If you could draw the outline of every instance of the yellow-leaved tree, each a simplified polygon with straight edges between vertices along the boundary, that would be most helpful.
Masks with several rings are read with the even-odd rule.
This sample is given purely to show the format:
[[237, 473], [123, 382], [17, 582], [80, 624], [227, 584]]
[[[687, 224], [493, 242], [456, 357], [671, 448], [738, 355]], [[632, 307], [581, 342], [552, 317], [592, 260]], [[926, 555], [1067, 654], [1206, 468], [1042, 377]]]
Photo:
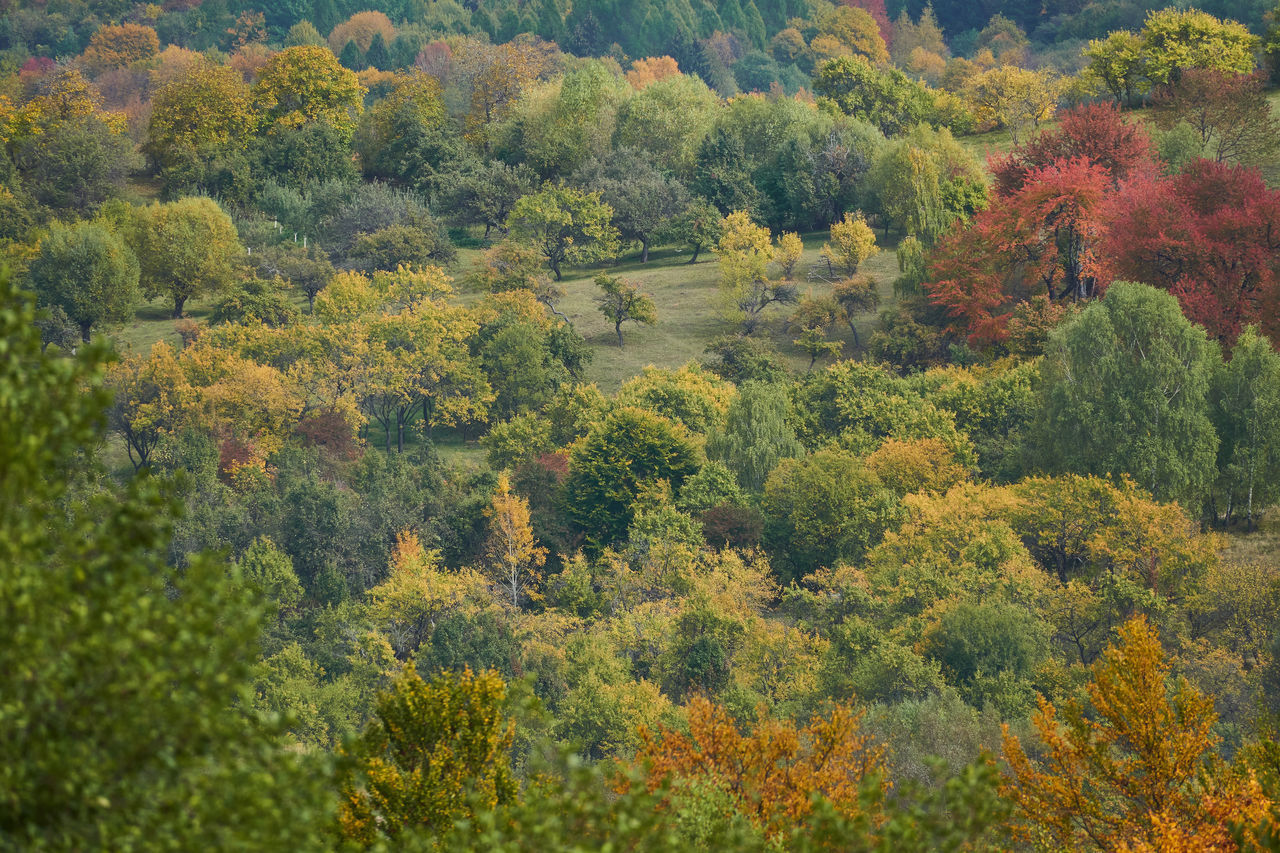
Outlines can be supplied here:
[[860, 265], [878, 252], [874, 233], [861, 214], [845, 213], [842, 220], [832, 225], [830, 231], [830, 240], [824, 244], [820, 254], [833, 272], [838, 270], [840, 274], [847, 277], [856, 274]]
[[537, 545], [531, 529], [529, 504], [524, 498], [512, 493], [508, 477], [502, 473], [490, 507], [484, 512], [489, 522], [489, 534], [485, 550], [485, 564], [491, 578], [502, 587], [505, 598], [509, 597], [511, 606], [517, 607], [527, 599], [541, 597], [537, 587], [541, 579], [541, 572], [548, 550]]
[[1117, 851], [1233, 851], [1240, 849], [1230, 830], [1233, 822], [1252, 827], [1265, 821], [1272, 805], [1252, 776], [1229, 773], [1211, 754], [1218, 739], [1212, 730], [1217, 719], [1212, 700], [1182, 680], [1172, 681], [1157, 631], [1139, 616], [1119, 629], [1119, 644], [1109, 647], [1092, 669], [1093, 678], [1087, 689], [1090, 708], [1072, 700], [1060, 711], [1043, 699], [1032, 723], [1041, 742], [1042, 759], [1029, 758], [1019, 739], [1005, 728], [1004, 751], [1009, 767], [1003, 791], [1019, 810], [1014, 832], [1039, 848]]

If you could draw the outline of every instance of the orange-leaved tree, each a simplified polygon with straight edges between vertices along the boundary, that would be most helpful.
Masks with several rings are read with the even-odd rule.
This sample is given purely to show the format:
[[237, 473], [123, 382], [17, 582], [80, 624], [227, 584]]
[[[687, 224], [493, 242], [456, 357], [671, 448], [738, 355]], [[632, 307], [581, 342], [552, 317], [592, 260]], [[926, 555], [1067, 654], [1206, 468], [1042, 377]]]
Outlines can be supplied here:
[[1253, 826], [1264, 821], [1272, 805], [1251, 775], [1229, 773], [1211, 754], [1218, 739], [1211, 730], [1217, 718], [1212, 701], [1182, 680], [1172, 682], [1157, 631], [1139, 616], [1119, 629], [1119, 644], [1109, 647], [1092, 669], [1092, 682], [1087, 686], [1090, 708], [1072, 700], [1059, 712], [1044, 699], [1032, 721], [1042, 743], [1040, 760], [1029, 758], [1018, 738], [1005, 731], [1004, 750], [1009, 767], [1003, 791], [1019, 811], [1014, 832], [1038, 848], [1119, 851], [1237, 851], [1231, 823]]
[[743, 733], [726, 710], [703, 697], [696, 697], [688, 704], [689, 735], [663, 728], [656, 735], [642, 728], [635, 764], [651, 792], [668, 783], [677, 791], [683, 783], [707, 783], [725, 792], [738, 811], [770, 837], [781, 836], [811, 813], [815, 794], [827, 800], [836, 811], [847, 818], [865, 818], [875, 827], [883, 821], [879, 803], [887, 788], [884, 750], [860, 730], [860, 716], [845, 705], [835, 705], [827, 717], [815, 717], [806, 727], [798, 728], [794, 721], [773, 719], [762, 708], [753, 730]]

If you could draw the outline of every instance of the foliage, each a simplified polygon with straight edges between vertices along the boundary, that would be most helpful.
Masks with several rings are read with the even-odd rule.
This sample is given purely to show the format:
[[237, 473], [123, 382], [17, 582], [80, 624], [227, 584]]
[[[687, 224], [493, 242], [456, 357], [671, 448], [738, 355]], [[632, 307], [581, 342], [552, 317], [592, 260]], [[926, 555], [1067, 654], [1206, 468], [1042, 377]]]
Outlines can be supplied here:
[[611, 257], [617, 253], [619, 235], [611, 223], [613, 213], [611, 208], [601, 201], [599, 192], [588, 193], [563, 185], [546, 184], [541, 191], [520, 198], [513, 207], [506, 223], [513, 240], [533, 245], [542, 252], [557, 280], [562, 278], [562, 264], [582, 264]]
[[320, 846], [326, 819], [323, 764], [279, 749], [279, 724], [246, 710], [262, 609], [227, 581], [222, 561], [194, 554], [182, 571], [164, 564], [175, 503], [147, 476], [94, 493], [83, 486], [107, 400], [97, 386], [99, 349], [77, 359], [42, 356], [29, 302], [5, 283], [0, 335], [9, 345], [0, 369], [0, 550], [7, 568], [0, 603], [9, 636], [0, 653], [3, 684], [3, 800], [0, 823], [8, 843], [25, 848], [142, 847], [180, 851], [204, 844], [241, 848]]
[[138, 211], [129, 237], [140, 266], [142, 290], [150, 297], [165, 296], [173, 300], [173, 318], [181, 318], [186, 301], [216, 292], [230, 282], [232, 275], [231, 263], [241, 251], [238, 235], [229, 217], [209, 198], [189, 197], [175, 202], [155, 203]]
[[39, 253], [32, 261], [27, 274], [28, 283], [44, 307], [58, 307], [64, 311], [68, 319], [79, 327], [83, 341], [87, 343], [93, 327], [111, 323], [120, 323], [131, 319], [140, 295], [138, 288], [139, 264], [123, 240], [105, 225], [87, 221], [71, 226], [55, 225], [41, 241]]
[[822, 797], [845, 819], [862, 818], [875, 826], [881, 820], [879, 801], [865, 802], [862, 785], [882, 785], [883, 753], [859, 729], [859, 716], [846, 706], [835, 706], [827, 717], [816, 718], [804, 728], [768, 717], [762, 710], [749, 734], [741, 731], [725, 709], [699, 696], [689, 703], [689, 736], [665, 729], [655, 733], [642, 732], [642, 745], [635, 761], [647, 776], [646, 786], [651, 792], [667, 781], [677, 793], [668, 800], [675, 808], [683, 786], [701, 783], [728, 793], [728, 801], [720, 806], [736, 810], [771, 837], [781, 837], [794, 822], [802, 819], [812, 811], [814, 794]]
[[593, 279], [602, 292], [596, 299], [602, 313], [614, 326], [620, 349], [623, 345], [621, 326], [624, 322], [631, 321], [647, 325], [655, 325], [657, 321], [656, 307], [650, 297], [640, 292], [638, 284], [600, 273]]
[[271, 134], [299, 128], [311, 123], [324, 123], [333, 128], [342, 139], [349, 141], [356, 127], [356, 119], [363, 110], [362, 97], [364, 92], [354, 73], [340, 65], [332, 53], [321, 47], [298, 46], [287, 48], [271, 57], [259, 74], [253, 89], [256, 110], [260, 116], [265, 131]]
[[842, 221], [832, 224], [830, 231], [830, 242], [824, 243], [821, 255], [829, 265], [838, 268], [843, 277], [850, 277], [856, 274], [860, 265], [879, 250], [875, 243], [875, 234], [860, 215], [855, 218], [852, 214], [846, 213]]
[[343, 836], [367, 846], [420, 830], [443, 834], [457, 821], [475, 812], [514, 800], [517, 791], [508, 756], [513, 737], [512, 723], [503, 717], [506, 686], [495, 672], [440, 673], [429, 682], [423, 680], [412, 663], [406, 665], [376, 704], [375, 717], [358, 743], [350, 749], [354, 765], [346, 783], [338, 821]]
[[1029, 758], [1018, 737], [1005, 733], [1005, 756], [1010, 766], [1006, 790], [1021, 815], [1020, 831], [1026, 838], [1071, 847], [1087, 846], [1099, 849], [1169, 849], [1169, 839], [1191, 839], [1235, 851], [1229, 821], [1258, 822], [1271, 806], [1251, 777], [1236, 778], [1220, 767], [1204, 766], [1216, 739], [1211, 730], [1216, 717], [1212, 701], [1182, 680], [1167, 685], [1168, 669], [1156, 630], [1140, 617], [1120, 628], [1117, 646], [1110, 647], [1093, 669], [1088, 689], [1089, 713], [1080, 702], [1068, 702], [1061, 712], [1043, 700], [1033, 722], [1046, 757], [1043, 763]]

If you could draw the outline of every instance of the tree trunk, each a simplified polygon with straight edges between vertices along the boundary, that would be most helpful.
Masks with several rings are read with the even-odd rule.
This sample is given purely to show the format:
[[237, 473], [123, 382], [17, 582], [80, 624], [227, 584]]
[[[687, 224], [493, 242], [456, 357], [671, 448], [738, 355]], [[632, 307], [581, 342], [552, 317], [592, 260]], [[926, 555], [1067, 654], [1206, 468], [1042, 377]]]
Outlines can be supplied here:
[[174, 309], [172, 319], [181, 319], [183, 315], [183, 311], [186, 300], [186, 296], [174, 295]]
[[641, 263], [647, 263], [649, 254], [649, 243], [648, 239], [642, 239], [642, 250]]
[[701, 243], [694, 245], [693, 255], [688, 263], [692, 264], [696, 263], [698, 257], [701, 249]]
[[553, 260], [549, 263], [554, 274], [556, 281], [562, 280], [562, 275], [559, 262]]
[[83, 343], [87, 344], [90, 342], [91, 328], [92, 323], [83, 321], [79, 324]]
[[623, 347], [623, 338], [621, 330], [621, 320], [615, 324], [615, 330], [618, 340], [619, 348], [622, 349]]

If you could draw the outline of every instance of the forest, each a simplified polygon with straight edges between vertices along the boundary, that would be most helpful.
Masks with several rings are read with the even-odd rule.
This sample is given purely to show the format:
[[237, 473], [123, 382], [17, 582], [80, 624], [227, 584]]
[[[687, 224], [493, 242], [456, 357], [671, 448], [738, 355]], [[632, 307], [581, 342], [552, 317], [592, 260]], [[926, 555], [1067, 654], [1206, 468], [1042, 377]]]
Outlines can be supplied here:
[[164, 0], [0, 0], [0, 829], [0, 850], [793, 851], [1280, 851], [1280, 7], [1271, 0], [1040, 0]]

